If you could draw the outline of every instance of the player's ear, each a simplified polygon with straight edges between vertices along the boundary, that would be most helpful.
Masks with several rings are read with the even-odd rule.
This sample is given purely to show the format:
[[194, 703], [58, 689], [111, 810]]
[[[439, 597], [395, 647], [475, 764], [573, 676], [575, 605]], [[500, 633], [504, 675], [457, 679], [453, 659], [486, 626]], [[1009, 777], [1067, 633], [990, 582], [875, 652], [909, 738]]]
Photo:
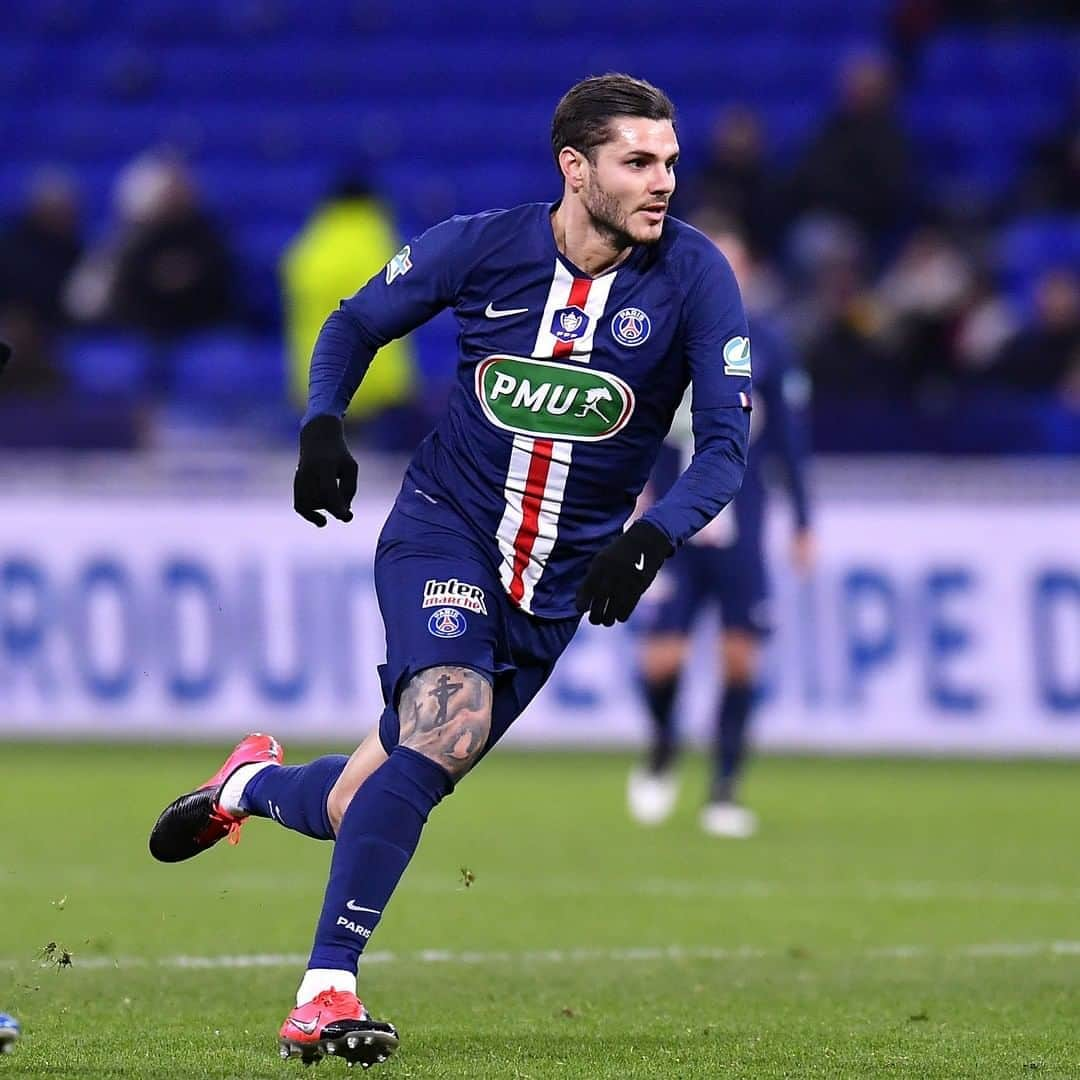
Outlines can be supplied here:
[[568, 146], [562, 148], [559, 154], [559, 162], [564, 178], [573, 192], [580, 192], [585, 182], [585, 174], [588, 163], [586, 156], [575, 149]]

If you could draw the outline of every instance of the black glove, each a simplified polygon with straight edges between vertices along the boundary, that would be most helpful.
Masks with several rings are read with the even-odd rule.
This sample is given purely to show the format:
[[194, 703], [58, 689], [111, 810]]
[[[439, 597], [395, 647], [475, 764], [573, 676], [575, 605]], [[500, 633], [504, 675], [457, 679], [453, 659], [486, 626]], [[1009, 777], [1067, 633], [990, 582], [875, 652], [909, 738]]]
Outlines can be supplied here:
[[613, 626], [616, 620], [625, 622], [673, 549], [667, 538], [653, 525], [639, 520], [596, 555], [577, 594], [576, 605], [581, 613], [589, 611], [589, 621], [595, 625]]
[[356, 492], [358, 468], [346, 445], [342, 420], [329, 414], [312, 418], [301, 430], [299, 460], [294, 479], [294, 510], [304, 518], [319, 527], [325, 526], [326, 519], [318, 510], [325, 510], [341, 521], [347, 522], [353, 520], [350, 504]]

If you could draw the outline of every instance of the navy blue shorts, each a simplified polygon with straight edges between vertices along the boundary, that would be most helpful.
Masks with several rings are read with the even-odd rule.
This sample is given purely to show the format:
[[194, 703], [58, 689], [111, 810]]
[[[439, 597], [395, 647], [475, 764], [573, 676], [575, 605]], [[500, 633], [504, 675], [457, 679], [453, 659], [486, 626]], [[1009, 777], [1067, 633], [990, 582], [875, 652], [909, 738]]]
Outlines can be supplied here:
[[744, 630], [762, 638], [771, 633], [768, 582], [760, 545], [744, 543], [725, 547], [686, 545], [665, 564], [653, 585], [641, 602], [636, 629], [642, 634], [687, 634], [701, 611], [711, 603], [717, 606], [724, 629]]
[[385, 628], [387, 660], [379, 669], [385, 707], [380, 722], [380, 740], [388, 753], [398, 742], [400, 730], [397, 707], [401, 693], [413, 675], [432, 666], [453, 665], [469, 667], [481, 673], [493, 686], [492, 729], [483, 753], [491, 748], [541, 689], [578, 626], [580, 616], [554, 620], [534, 618], [511, 604], [488, 557], [463, 531], [449, 527], [441, 512], [425, 513], [421, 504], [408, 500], [409, 514], [396, 504], [380, 535], [374, 563], [375, 588]]

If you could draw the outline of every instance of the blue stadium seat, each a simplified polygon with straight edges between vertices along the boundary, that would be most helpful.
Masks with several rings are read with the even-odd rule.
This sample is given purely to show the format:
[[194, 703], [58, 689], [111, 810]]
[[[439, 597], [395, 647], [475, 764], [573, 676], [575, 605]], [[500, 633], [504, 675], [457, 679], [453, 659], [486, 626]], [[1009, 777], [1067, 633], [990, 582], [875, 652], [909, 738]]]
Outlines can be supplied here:
[[151, 348], [145, 340], [133, 335], [102, 332], [73, 333], [63, 341], [61, 351], [62, 365], [70, 379], [75, 393], [89, 397], [138, 398], [147, 388], [153, 360]]
[[196, 167], [196, 175], [210, 206], [225, 222], [235, 222], [241, 227], [247, 224], [301, 219], [325, 193], [328, 181], [327, 171], [323, 163], [286, 163], [282, 164], [255, 162], [239, 159], [231, 161], [199, 162]]
[[242, 401], [254, 403], [279, 400], [284, 392], [284, 363], [281, 341], [275, 338], [266, 339], [239, 331], [224, 329], [202, 332], [188, 337], [169, 347], [169, 359], [173, 374], [173, 398], [178, 401], [201, 400], [224, 402]]
[[1080, 215], [1030, 217], [1011, 224], [1002, 231], [997, 249], [997, 262], [1004, 284], [1012, 290], [1025, 291], [1039, 275], [1054, 267], [1070, 267], [1080, 275]]
[[957, 31], [937, 35], [928, 43], [917, 73], [917, 84], [941, 95], [983, 96], [983, 100], [1008, 97], [1019, 91], [1029, 97], [1036, 96], [1063, 104], [1067, 99], [1077, 68], [1078, 43], [1067, 34], [1011, 28], [1005, 32], [982, 31]]

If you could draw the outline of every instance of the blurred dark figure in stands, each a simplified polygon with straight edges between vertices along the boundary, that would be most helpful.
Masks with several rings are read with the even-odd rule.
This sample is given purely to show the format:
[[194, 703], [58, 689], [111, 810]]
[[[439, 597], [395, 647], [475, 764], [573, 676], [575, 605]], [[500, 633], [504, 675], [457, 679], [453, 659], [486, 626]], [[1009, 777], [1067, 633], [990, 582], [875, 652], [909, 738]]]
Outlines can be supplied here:
[[188, 171], [177, 161], [164, 161], [147, 200], [145, 213], [129, 237], [119, 260], [114, 299], [116, 313], [123, 324], [166, 338], [224, 322], [231, 316], [229, 256], [221, 234], [199, 206], [199, 197]]
[[924, 228], [912, 235], [878, 284], [877, 297], [885, 322], [883, 333], [892, 353], [902, 359], [903, 379], [907, 392], [916, 395], [953, 381], [957, 373], [955, 346], [957, 331], [975, 281], [975, 269], [968, 255], [941, 231], [933, 228]]
[[908, 140], [897, 117], [892, 69], [883, 57], [862, 53], [847, 62], [842, 71], [840, 104], [813, 140], [791, 177], [791, 202], [798, 212], [832, 215], [852, 221], [877, 241], [887, 237], [908, 222], [911, 214], [910, 156]]
[[978, 381], [995, 362], [1019, 330], [1019, 319], [1009, 298], [996, 290], [992, 277], [985, 267], [976, 266], [956, 328], [953, 346], [956, 370], [967, 382]]
[[1058, 268], [1046, 272], [1037, 283], [1035, 301], [1036, 314], [1033, 325], [1024, 330], [1002, 352], [991, 374], [1014, 387], [1027, 391], [1052, 393], [1071, 400], [1080, 374], [1080, 277], [1070, 268]]
[[1074, 21], [1080, 18], [1076, 0], [939, 0], [943, 21], [1005, 22]]
[[736, 106], [723, 113], [713, 127], [707, 160], [700, 174], [691, 185], [697, 212], [717, 213], [732, 222], [737, 222], [754, 248], [760, 251], [770, 251], [774, 248], [781, 225], [777, 184], [766, 161], [763, 129], [758, 114], [748, 107]]
[[867, 279], [865, 253], [857, 231], [847, 225], [819, 223], [812, 233], [805, 229], [801, 238], [802, 248], [797, 254], [801, 269], [803, 299], [791, 308], [793, 328], [804, 349], [807, 370], [817, 399], [829, 401], [829, 394], [844, 398], [887, 398], [899, 393], [901, 381], [896, 360], [882, 341], [883, 315]]
[[1074, 96], [1073, 107], [1066, 123], [1060, 131], [1036, 148], [1032, 165], [1021, 183], [1017, 201], [1021, 209], [1031, 212], [1055, 212], [1080, 213], [1080, 84]]
[[59, 388], [64, 380], [54, 358], [56, 336], [66, 324], [62, 303], [63, 286], [82, 250], [79, 199], [73, 182], [64, 174], [52, 171], [41, 174], [32, 184], [24, 212], [0, 236], [0, 336], [11, 343], [18, 359], [5, 378], [4, 390], [26, 393], [50, 392]]
[[890, 36], [897, 63], [905, 77], [910, 74], [927, 39], [950, 23], [1012, 23], [1045, 21], [1056, 22], [1080, 21], [1080, 5], [1074, 0], [896, 0], [889, 21]]
[[[285, 252], [280, 263], [287, 337], [290, 397], [300, 415], [306, 407], [310, 364], [316, 338], [328, 315], [387, 264], [403, 245], [389, 210], [368, 185], [353, 174], [339, 181]], [[391, 451], [413, 450], [431, 426], [416, 406], [417, 383], [412, 345], [407, 337], [391, 342], [379, 350], [346, 412], [346, 422], [355, 426], [354, 434], [364, 446]]]
[[907, 81], [912, 75], [925, 41], [937, 28], [942, 17], [941, 0], [896, 0], [888, 24], [892, 55], [902, 80]]
[[137, 159], [123, 172], [116, 189], [116, 207], [120, 222], [118, 237], [84, 261], [77, 271], [68, 293], [69, 309], [83, 322], [111, 324], [142, 331], [163, 341], [228, 321], [234, 314], [230, 293], [230, 262], [227, 247], [215, 224], [203, 213], [192, 177], [182, 163], [170, 157], [150, 155]]

